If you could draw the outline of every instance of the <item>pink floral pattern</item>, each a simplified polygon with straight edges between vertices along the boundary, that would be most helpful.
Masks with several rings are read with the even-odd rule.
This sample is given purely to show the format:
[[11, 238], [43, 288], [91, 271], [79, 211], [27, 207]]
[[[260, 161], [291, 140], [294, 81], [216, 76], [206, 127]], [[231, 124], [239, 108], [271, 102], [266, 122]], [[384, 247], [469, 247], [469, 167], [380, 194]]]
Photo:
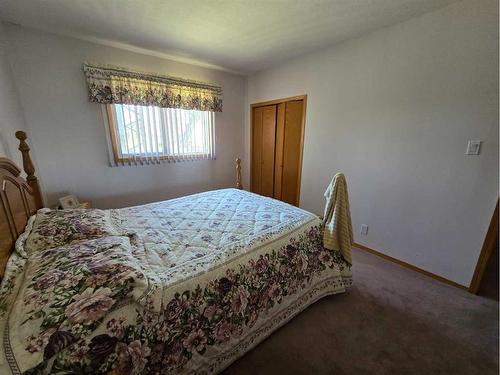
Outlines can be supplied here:
[[[306, 234], [295, 239], [278, 251], [273, 251], [234, 269], [228, 269], [224, 275], [196, 288], [176, 294], [166, 305], [164, 309], [158, 312], [148, 308], [147, 304], [139, 310], [135, 325], [125, 318], [108, 320], [105, 325], [105, 332], [94, 337], [90, 335], [77, 343], [76, 335], [67, 340], [67, 344], [74, 344], [71, 350], [64, 351], [64, 346], [59, 345], [53, 369], [67, 371], [77, 366], [82, 373], [106, 373], [114, 369], [120, 374], [165, 373], [181, 371], [195, 355], [203, 355], [209, 346], [222, 345], [233, 339], [237, 339], [250, 330], [260, 318], [265, 318], [287, 298], [293, 298], [307, 288], [318, 275], [331, 269], [348, 266], [337, 252], [326, 250], [321, 245], [320, 227], [313, 227]], [[115, 283], [112, 288], [105, 286], [95, 290], [90, 286], [71, 298], [64, 311], [64, 318], [67, 325], [66, 332], [71, 332], [78, 324], [93, 325], [102, 319], [117, 300]], [[31, 338], [27, 350], [41, 350], [52, 345], [43, 332], [40, 336]], [[81, 352], [81, 358], [77, 364], [71, 362], [76, 348]], [[40, 371], [45, 367], [45, 362], [38, 367]], [[53, 326], [50, 332], [54, 337]]]
[[112, 298], [113, 293], [111, 289], [107, 287], [95, 290], [92, 288], [87, 288], [80, 294], [73, 297], [73, 302], [66, 307], [65, 314], [69, 320], [74, 323], [92, 323], [99, 320], [106, 315], [107, 311], [113, 306], [114, 302]]
[[[10, 325], [10, 338], [19, 337], [24, 348], [23, 354], [35, 365], [18, 371], [32, 373], [106, 374], [113, 370], [122, 375], [157, 373], [203, 372], [220, 370], [254, 342], [258, 342], [273, 329], [321, 296], [344, 291], [351, 283], [350, 268], [340, 253], [322, 248], [322, 226], [308, 224], [283, 239], [278, 247], [273, 243], [213, 270], [199, 278], [194, 277], [170, 293], [163, 294], [156, 269], [150, 267], [141, 241], [134, 236], [108, 236], [116, 230], [109, 224], [105, 213], [97, 212], [97, 222], [82, 214], [88, 225], [76, 225], [79, 218], [67, 211], [68, 217], [56, 215], [34, 226], [36, 241], [31, 242], [37, 250], [30, 250], [28, 258], [14, 258], [20, 262], [9, 269], [0, 292], [10, 302], [20, 279], [24, 280], [17, 298], [20, 302], [11, 313], [17, 325]], [[69, 230], [55, 230], [56, 238], [44, 240], [43, 235], [53, 230], [44, 228], [60, 221]], [[72, 226], [82, 228], [85, 235], [73, 234]], [[13, 358], [12, 348], [8, 345], [4, 348], [8, 358]], [[10, 304], [0, 304], [0, 318]], [[63, 246], [48, 248], [47, 244], [65, 242]], [[212, 244], [217, 240], [207, 236], [202, 240]], [[15, 370], [18, 361], [12, 359], [8, 364]], [[17, 274], [11, 272], [17, 266]]]
[[[32, 230], [27, 239], [25, 248], [32, 252], [48, 249], [69, 244], [74, 242], [106, 236], [118, 235], [116, 230], [111, 223], [109, 217], [109, 212], [97, 209], [46, 210], [42, 209], [37, 214]], [[20, 254], [27, 257], [30, 254]]]
[[[23, 318], [19, 329], [38, 321], [39, 332], [26, 337], [24, 341], [26, 351], [39, 356], [41, 360], [49, 359], [77, 341], [93, 333], [106, 315], [122, 303], [139, 298], [147, 289], [147, 281], [141, 269], [137, 267], [130, 251], [129, 237], [110, 236], [45, 250], [32, 255], [29, 259], [26, 268], [27, 286], [21, 296], [23, 304]], [[136, 364], [138, 355], [132, 345], [131, 356]]]

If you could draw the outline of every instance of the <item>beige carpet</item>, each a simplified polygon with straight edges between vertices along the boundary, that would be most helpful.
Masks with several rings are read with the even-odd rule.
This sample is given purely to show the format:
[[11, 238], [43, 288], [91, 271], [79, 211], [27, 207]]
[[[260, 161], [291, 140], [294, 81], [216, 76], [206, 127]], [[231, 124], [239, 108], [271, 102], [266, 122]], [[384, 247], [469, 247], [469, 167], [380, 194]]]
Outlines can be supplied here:
[[428, 374], [498, 374], [498, 305], [496, 301], [472, 295], [462, 290], [448, 286], [362, 251], [354, 250], [354, 286], [345, 294], [328, 297], [311, 306], [226, 370], [224, 374]]

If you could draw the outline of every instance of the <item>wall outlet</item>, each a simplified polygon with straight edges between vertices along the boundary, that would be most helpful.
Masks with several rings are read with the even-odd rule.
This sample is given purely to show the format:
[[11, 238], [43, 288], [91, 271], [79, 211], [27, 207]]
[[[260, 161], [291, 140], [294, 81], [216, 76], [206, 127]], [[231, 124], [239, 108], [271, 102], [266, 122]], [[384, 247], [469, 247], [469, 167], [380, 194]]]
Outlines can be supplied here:
[[474, 140], [469, 140], [467, 145], [466, 154], [467, 155], [479, 155], [480, 153], [481, 143], [483, 142]]
[[368, 225], [362, 224], [361, 227], [360, 233], [361, 235], [365, 235], [365, 237], [368, 233]]

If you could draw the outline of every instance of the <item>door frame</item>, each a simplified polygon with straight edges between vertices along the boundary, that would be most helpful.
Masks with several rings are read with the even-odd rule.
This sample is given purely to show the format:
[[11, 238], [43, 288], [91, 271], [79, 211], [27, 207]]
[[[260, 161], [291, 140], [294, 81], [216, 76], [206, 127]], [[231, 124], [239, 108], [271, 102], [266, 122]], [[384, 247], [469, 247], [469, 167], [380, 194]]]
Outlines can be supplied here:
[[477, 294], [479, 291], [480, 285], [489, 260], [493, 252], [499, 232], [499, 215], [498, 217], [499, 209], [499, 201], [497, 200], [496, 206], [486, 234], [480, 254], [477, 262], [472, 280], [468, 290], [473, 294]]
[[249, 163], [250, 169], [249, 177], [250, 185], [250, 190], [252, 185], [252, 177], [253, 149], [253, 118], [254, 108], [272, 105], [276, 105], [290, 101], [294, 101], [303, 100], [303, 106], [301, 126], [301, 137], [299, 155], [299, 168], [298, 175], [297, 198], [297, 207], [301, 206], [300, 205], [300, 200], [301, 184], [302, 170], [303, 154], [305, 131], [305, 124], [307, 105], [307, 94], [299, 95], [266, 101], [250, 104], [250, 159]]

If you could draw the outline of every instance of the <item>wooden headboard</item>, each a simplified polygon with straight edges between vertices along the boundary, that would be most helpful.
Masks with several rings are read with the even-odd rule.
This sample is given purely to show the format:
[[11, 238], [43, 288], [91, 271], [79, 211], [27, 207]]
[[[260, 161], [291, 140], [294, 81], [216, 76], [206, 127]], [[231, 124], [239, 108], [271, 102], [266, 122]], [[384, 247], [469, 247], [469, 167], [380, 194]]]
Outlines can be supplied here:
[[25, 179], [20, 176], [21, 172], [20, 168], [13, 162], [6, 158], [0, 157], [0, 200], [1, 204], [0, 209], [0, 277], [3, 276], [6, 264], [13, 249], [18, 236], [23, 232], [29, 217], [35, 213], [38, 209], [43, 207], [43, 202], [37, 178], [34, 174], [35, 170], [29, 154], [30, 149], [26, 141], [27, 135], [22, 131], [18, 131], [15, 135], [20, 142], [19, 149], [21, 151], [23, 160], [23, 167], [27, 177]]

